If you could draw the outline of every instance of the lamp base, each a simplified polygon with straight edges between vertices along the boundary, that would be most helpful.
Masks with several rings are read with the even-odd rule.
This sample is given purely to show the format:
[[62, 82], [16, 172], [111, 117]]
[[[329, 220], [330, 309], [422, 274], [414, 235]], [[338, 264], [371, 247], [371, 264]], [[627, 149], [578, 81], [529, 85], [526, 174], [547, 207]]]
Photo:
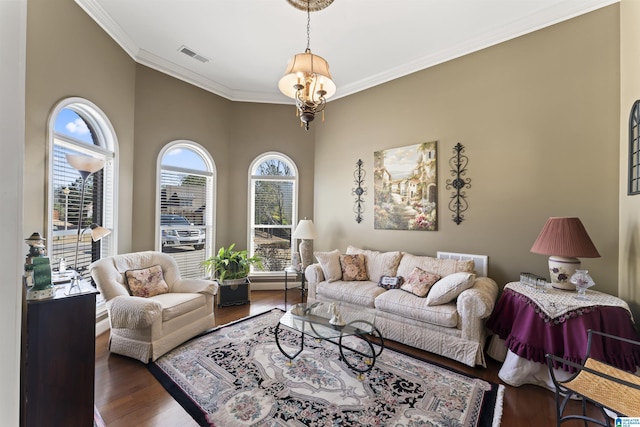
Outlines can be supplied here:
[[313, 263], [313, 241], [309, 239], [302, 239], [299, 246], [302, 268], [303, 272], [307, 266]]
[[578, 258], [572, 257], [550, 256], [548, 261], [552, 287], [564, 290], [576, 290], [575, 286], [569, 280], [576, 270], [580, 268], [581, 262]]

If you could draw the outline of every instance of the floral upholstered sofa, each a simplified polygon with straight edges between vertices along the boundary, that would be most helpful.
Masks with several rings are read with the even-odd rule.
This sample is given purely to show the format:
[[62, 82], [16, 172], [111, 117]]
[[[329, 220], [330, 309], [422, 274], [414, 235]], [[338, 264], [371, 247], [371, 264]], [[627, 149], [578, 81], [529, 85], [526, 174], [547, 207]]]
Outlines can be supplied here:
[[[484, 347], [486, 339], [485, 322], [492, 312], [498, 295], [498, 287], [495, 281], [486, 276], [486, 257], [472, 256], [468, 259], [437, 258], [426, 256], [418, 256], [403, 252], [381, 252], [349, 246], [343, 255], [338, 250], [315, 253], [318, 263], [308, 266], [304, 273], [308, 283], [308, 302], [335, 302], [340, 306], [357, 310], [365, 307], [375, 311], [375, 324], [384, 338], [396, 341], [449, 358], [470, 366], [480, 365], [485, 367]], [[484, 259], [485, 265], [477, 265], [477, 259]]]

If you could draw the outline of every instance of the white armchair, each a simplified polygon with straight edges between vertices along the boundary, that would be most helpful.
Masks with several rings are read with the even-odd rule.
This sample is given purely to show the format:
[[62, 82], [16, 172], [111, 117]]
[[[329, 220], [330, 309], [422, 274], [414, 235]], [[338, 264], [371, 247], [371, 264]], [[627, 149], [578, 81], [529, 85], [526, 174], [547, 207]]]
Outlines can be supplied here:
[[[218, 286], [214, 281], [195, 279], [182, 279], [176, 262], [170, 255], [159, 252], [147, 251], [143, 252], [118, 255], [98, 260], [90, 265], [91, 276], [105, 299], [111, 328], [109, 346], [110, 352], [132, 357], [146, 363], [153, 361], [168, 351], [202, 332], [215, 326], [213, 307]], [[132, 296], [127, 284], [126, 271], [145, 269], [157, 265], [161, 266], [163, 278], [168, 288], [167, 292], [147, 297]]]

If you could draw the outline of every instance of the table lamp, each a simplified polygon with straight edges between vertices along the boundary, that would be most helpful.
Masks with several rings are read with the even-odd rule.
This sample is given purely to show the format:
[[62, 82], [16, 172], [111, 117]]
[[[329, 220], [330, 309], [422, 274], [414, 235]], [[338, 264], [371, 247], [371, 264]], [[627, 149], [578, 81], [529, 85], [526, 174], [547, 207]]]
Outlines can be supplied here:
[[312, 250], [313, 244], [312, 240], [317, 239], [317, 232], [312, 220], [306, 219], [300, 220], [292, 236], [294, 239], [301, 239], [299, 249], [301, 258], [302, 270], [306, 269], [307, 266], [313, 263], [313, 255]]
[[549, 255], [549, 268], [551, 280], [551, 285], [555, 288], [567, 290], [575, 290], [575, 286], [568, 281], [575, 271], [580, 268], [581, 263], [578, 257], [596, 258], [600, 256], [579, 218], [575, 217], [550, 217], [545, 224], [530, 251], [534, 253]]

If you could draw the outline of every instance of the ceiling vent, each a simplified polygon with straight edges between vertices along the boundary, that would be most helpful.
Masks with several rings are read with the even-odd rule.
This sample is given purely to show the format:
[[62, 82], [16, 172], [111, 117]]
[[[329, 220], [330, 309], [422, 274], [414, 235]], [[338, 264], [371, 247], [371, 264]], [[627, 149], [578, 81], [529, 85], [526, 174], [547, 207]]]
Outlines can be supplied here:
[[209, 61], [209, 59], [203, 56], [198, 54], [195, 51], [183, 45], [177, 50], [180, 52], [185, 54], [203, 63], [205, 63]]

